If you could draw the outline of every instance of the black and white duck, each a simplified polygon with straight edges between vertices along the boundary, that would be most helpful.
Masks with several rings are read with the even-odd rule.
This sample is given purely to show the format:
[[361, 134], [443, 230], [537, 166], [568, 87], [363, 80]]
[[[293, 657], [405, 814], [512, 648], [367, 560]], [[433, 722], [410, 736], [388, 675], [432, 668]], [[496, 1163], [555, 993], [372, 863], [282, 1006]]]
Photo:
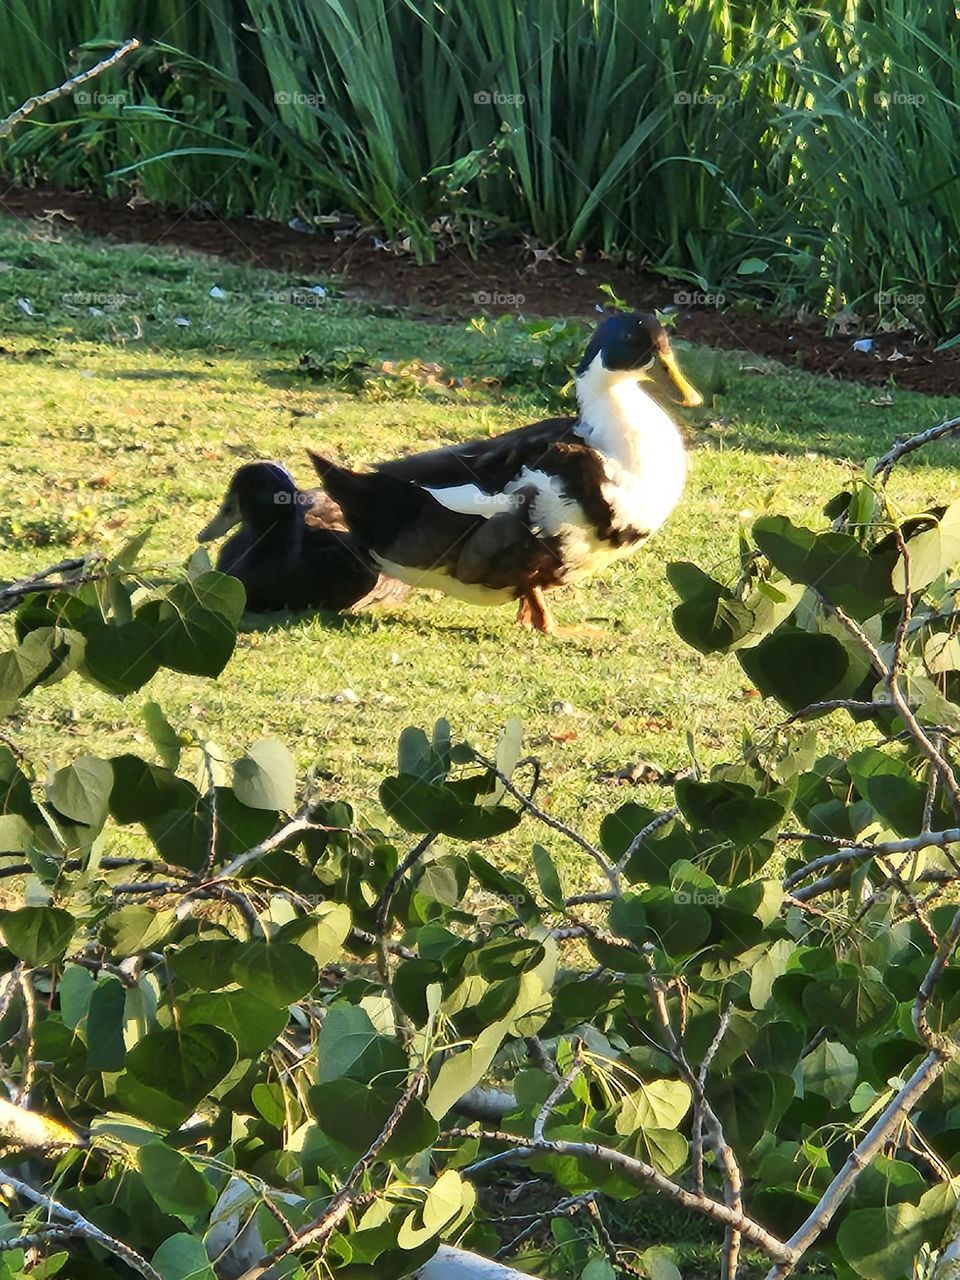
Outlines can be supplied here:
[[518, 599], [520, 623], [546, 633], [555, 629], [542, 591], [578, 580], [635, 551], [660, 527], [680, 500], [688, 467], [678, 425], [642, 384], [658, 364], [669, 377], [686, 407], [696, 407], [703, 400], [682, 374], [665, 330], [653, 314], [639, 312], [612, 316], [600, 322], [585, 351], [576, 376], [578, 416], [547, 419], [491, 438], [475, 440], [378, 464], [371, 472], [357, 474], [312, 451], [310, 455], [327, 493], [341, 508], [348, 526], [383, 572], [417, 587], [435, 588], [475, 604], [494, 605]]
[[381, 575], [353, 534], [346, 530], [338, 506], [321, 490], [299, 490], [290, 472], [277, 461], [258, 461], [241, 466], [234, 474], [219, 511], [197, 536], [199, 542], [213, 541], [240, 526], [221, 548], [216, 565], [218, 571], [238, 578], [245, 586], [248, 609], [255, 611], [322, 609], [333, 611], [399, 599], [408, 591], [402, 584]]

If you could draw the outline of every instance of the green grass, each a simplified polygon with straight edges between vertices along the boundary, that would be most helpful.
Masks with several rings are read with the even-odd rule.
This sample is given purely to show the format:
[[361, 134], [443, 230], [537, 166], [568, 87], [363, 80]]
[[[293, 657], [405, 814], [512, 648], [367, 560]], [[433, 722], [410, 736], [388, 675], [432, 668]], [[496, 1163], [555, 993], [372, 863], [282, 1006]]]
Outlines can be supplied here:
[[[883, 450], [898, 433], [933, 424], [957, 405], [894, 390], [890, 406], [878, 406], [876, 391], [786, 371], [750, 356], [718, 355], [728, 386], [716, 404], [688, 419], [706, 442], [695, 449], [686, 501], [645, 552], [580, 587], [554, 593], [560, 623], [596, 622], [608, 634], [590, 642], [536, 637], [515, 627], [511, 609], [483, 610], [420, 592], [402, 607], [360, 617], [262, 621], [241, 637], [235, 657], [216, 683], [163, 673], [125, 704], [72, 678], [31, 695], [23, 716], [3, 726], [37, 762], [62, 763], [84, 752], [112, 754], [145, 741], [139, 709], [147, 697], [160, 701], [175, 725], [189, 724], [233, 755], [265, 733], [287, 740], [304, 769], [316, 765], [328, 793], [356, 801], [363, 816], [377, 819], [376, 785], [392, 764], [399, 730], [446, 715], [457, 733], [489, 749], [508, 716], [522, 717], [528, 747], [545, 761], [544, 806], [594, 836], [601, 816], [629, 798], [667, 805], [669, 790], [612, 786], [599, 776], [644, 758], [673, 769], [688, 764], [687, 731], [703, 765], [737, 754], [744, 729], [776, 723], [777, 709], [749, 696], [748, 682], [734, 660], [705, 660], [678, 641], [669, 618], [674, 599], [663, 572], [668, 561], [685, 557], [734, 576], [738, 520], [769, 508], [813, 523], [853, 467]], [[462, 374], [475, 372], [484, 344], [465, 324], [433, 325], [332, 300], [308, 310], [277, 299], [299, 280], [176, 253], [108, 246], [1, 223], [0, 228], [0, 334], [3, 413], [0, 435], [0, 576], [25, 575], [72, 553], [113, 546], [150, 523], [154, 527], [143, 564], [158, 569], [184, 561], [241, 460], [278, 456], [305, 485], [312, 479], [304, 448], [311, 443], [356, 464], [469, 436], [498, 432], [541, 415], [535, 401], [471, 391], [439, 398], [419, 392], [358, 396], [306, 381], [296, 370], [303, 350], [359, 345], [380, 358], [437, 360]], [[928, 450], [899, 473], [893, 489], [908, 508], [946, 499], [960, 489], [954, 446]], [[534, 831], [525, 824], [501, 843], [505, 858], [526, 867]], [[551, 840], [573, 887], [586, 886], [589, 870]], [[80, 295], [97, 296], [103, 315], [92, 315]], [[685, 352], [691, 370], [706, 363], [701, 353]], [[224, 302], [208, 297], [214, 283], [228, 293]], [[28, 298], [35, 316], [24, 315], [16, 299]]]

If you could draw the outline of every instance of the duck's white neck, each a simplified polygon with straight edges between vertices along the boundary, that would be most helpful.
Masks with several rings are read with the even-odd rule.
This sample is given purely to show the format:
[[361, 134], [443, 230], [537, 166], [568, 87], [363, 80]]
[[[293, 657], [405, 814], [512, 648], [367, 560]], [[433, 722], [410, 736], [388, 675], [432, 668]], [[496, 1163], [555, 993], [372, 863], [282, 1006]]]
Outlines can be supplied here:
[[577, 376], [576, 387], [581, 423], [579, 432], [592, 447], [617, 461], [629, 471], [639, 470], [651, 452], [658, 454], [666, 448], [671, 452], [682, 451], [681, 437], [669, 414], [639, 385], [637, 371], [618, 371], [605, 369], [599, 353], [585, 372]]
[[611, 461], [607, 469], [612, 479], [630, 492], [629, 504], [632, 522], [650, 531], [659, 527], [679, 500], [684, 487], [686, 472], [686, 456], [680, 432], [668, 413], [637, 382], [637, 373], [606, 370], [599, 354], [587, 370], [578, 376], [576, 387], [581, 417], [576, 432], [587, 444]]

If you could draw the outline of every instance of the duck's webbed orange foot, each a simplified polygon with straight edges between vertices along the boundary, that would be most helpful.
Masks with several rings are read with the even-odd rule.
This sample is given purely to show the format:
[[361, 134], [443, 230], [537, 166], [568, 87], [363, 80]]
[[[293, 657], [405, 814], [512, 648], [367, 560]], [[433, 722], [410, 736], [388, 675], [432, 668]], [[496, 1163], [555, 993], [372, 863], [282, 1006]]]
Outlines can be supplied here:
[[525, 628], [535, 630], [543, 634], [550, 634], [556, 631], [556, 626], [552, 616], [547, 606], [540, 588], [534, 587], [527, 592], [521, 597], [517, 617], [518, 623]]

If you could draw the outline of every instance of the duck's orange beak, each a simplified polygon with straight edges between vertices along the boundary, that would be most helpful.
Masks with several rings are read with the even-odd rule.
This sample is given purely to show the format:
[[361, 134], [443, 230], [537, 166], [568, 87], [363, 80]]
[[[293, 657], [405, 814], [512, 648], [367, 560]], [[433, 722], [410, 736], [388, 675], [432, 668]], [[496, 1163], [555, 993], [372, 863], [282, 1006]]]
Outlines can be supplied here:
[[703, 397], [684, 376], [672, 349], [668, 348], [657, 353], [657, 358], [669, 377], [671, 381], [680, 394], [683, 407], [694, 408], [703, 404]]

